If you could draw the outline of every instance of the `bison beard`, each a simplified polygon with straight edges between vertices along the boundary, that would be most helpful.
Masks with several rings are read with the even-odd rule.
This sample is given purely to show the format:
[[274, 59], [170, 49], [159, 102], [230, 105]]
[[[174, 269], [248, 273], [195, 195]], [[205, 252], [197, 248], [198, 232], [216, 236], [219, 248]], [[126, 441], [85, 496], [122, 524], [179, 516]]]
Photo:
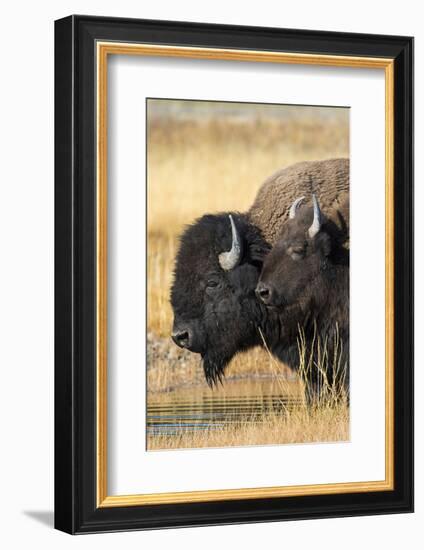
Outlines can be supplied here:
[[[299, 362], [298, 341], [298, 323], [302, 324], [306, 316], [297, 305], [282, 310], [265, 308], [255, 297], [252, 292], [241, 301], [238, 317], [226, 322], [221, 326], [217, 323], [206, 327], [207, 341], [206, 351], [201, 354], [204, 372], [207, 383], [212, 388], [219, 383], [223, 383], [226, 367], [237, 353], [250, 349], [256, 346], [266, 346], [273, 355], [293, 368], [297, 368]], [[222, 330], [225, 326], [226, 330]]]
[[223, 380], [225, 369], [228, 364], [232, 358], [230, 355], [226, 357], [221, 354], [214, 353], [214, 350], [202, 356], [203, 366], [204, 373], [206, 381], [210, 388], [212, 388], [219, 383], [223, 384]]
[[207, 383], [211, 388], [218, 383], [223, 383], [226, 367], [237, 353], [262, 344], [259, 328], [263, 323], [263, 316], [267, 315], [266, 308], [262, 307], [255, 298], [254, 291], [254, 281], [258, 279], [259, 273], [257, 270], [253, 277], [249, 277], [249, 291], [246, 286], [246, 295], [242, 296], [237, 292], [232, 292], [233, 300], [226, 301], [224, 307], [219, 308], [211, 314], [206, 316], [204, 327], [206, 338], [206, 344], [205, 351], [201, 354], [204, 372]]
[[206, 338], [207, 340], [205, 352], [201, 354], [205, 379], [211, 389], [218, 383], [223, 383], [223, 379], [226, 367], [237, 352], [228, 336], [225, 339], [226, 331], [234, 336], [234, 332], [229, 325], [234, 325], [225, 318], [221, 319], [215, 314], [207, 316], [207, 323], [205, 327]]

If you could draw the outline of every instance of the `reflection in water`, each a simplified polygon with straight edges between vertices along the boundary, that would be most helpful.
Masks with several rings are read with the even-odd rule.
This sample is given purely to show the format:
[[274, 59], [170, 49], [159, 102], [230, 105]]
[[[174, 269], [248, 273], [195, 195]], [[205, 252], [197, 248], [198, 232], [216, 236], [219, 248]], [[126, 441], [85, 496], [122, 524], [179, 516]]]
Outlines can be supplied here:
[[263, 385], [259, 387], [251, 388], [241, 387], [246, 391], [240, 392], [211, 391], [207, 390], [191, 395], [186, 392], [175, 392], [164, 395], [159, 399], [148, 399], [147, 414], [147, 436], [173, 436], [189, 432], [217, 430], [231, 425], [261, 422], [266, 415], [273, 414], [279, 414], [283, 415], [299, 403], [301, 399], [299, 395], [282, 392], [278, 386], [270, 385], [265, 389]]

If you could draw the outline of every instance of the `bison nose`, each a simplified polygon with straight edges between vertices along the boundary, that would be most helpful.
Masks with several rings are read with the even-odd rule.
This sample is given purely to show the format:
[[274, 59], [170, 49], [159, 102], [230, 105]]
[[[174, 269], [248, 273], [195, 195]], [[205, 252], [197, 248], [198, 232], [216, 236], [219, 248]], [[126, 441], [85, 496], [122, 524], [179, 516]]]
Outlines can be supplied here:
[[182, 348], [190, 348], [192, 340], [192, 336], [191, 332], [188, 328], [180, 330], [177, 330], [172, 333], [172, 338], [176, 345], [177, 345]]
[[272, 290], [269, 286], [262, 282], [257, 285], [256, 292], [258, 298], [266, 304], [268, 304], [271, 299], [272, 295]]

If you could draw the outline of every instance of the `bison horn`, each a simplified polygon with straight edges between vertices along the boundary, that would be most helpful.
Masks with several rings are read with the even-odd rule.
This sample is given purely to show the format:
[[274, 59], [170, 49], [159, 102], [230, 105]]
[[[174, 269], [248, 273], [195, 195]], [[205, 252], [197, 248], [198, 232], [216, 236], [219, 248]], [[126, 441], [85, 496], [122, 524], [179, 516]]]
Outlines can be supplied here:
[[314, 216], [312, 224], [309, 228], [308, 232], [309, 236], [311, 239], [316, 236], [319, 231], [320, 231], [321, 225], [321, 213], [319, 205], [316, 197], [314, 193], [312, 196]]
[[231, 215], [229, 215], [231, 225], [232, 235], [232, 245], [230, 251], [219, 254], [219, 263], [223, 270], [228, 271], [232, 270], [237, 266], [240, 261], [241, 257], [241, 241], [236, 227]]
[[296, 199], [293, 203], [290, 209], [289, 214], [289, 219], [294, 219], [296, 215], [297, 210], [301, 203], [304, 199], [305, 197], [303, 196], [301, 197]]

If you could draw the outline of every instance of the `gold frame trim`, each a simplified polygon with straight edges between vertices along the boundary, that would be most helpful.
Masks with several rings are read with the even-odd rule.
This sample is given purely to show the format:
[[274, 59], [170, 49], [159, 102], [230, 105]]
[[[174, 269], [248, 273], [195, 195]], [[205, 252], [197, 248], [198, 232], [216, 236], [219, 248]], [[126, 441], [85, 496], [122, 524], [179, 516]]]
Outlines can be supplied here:
[[[169, 46], [98, 41], [96, 45], [97, 61], [97, 256], [97, 340], [96, 344], [97, 374], [97, 507], [112, 507], [261, 498], [385, 491], [394, 489], [394, 191], [394, 59], [380, 58], [289, 53], [209, 48]], [[386, 243], [385, 247], [386, 291], [386, 371], [385, 394], [386, 398], [385, 463], [385, 480], [375, 481], [272, 487], [169, 493], [142, 494], [111, 496], [107, 495], [107, 65], [108, 55], [139, 55], [258, 62], [380, 69], [385, 70], [385, 93], [386, 155], [385, 159], [386, 183]]]

